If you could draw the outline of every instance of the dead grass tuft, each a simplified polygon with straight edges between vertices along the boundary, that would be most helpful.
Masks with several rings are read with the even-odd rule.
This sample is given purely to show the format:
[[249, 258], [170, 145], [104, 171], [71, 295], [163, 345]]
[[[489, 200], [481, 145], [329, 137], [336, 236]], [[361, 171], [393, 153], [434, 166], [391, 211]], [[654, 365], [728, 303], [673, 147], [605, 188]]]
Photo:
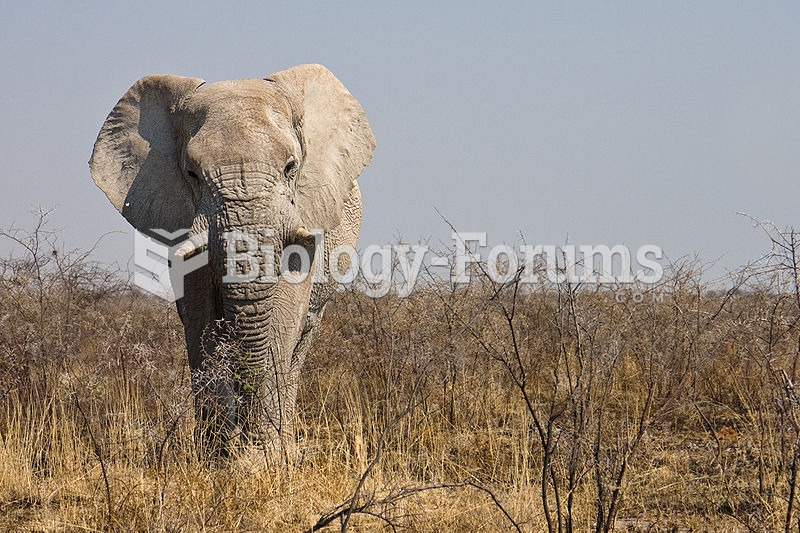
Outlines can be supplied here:
[[793, 529], [798, 524], [797, 479], [800, 454], [800, 405], [795, 392], [800, 356], [800, 293], [798, 286], [796, 232], [765, 228], [776, 248], [764, 262], [746, 268], [725, 293], [703, 287], [696, 265], [675, 264], [659, 287], [636, 287], [643, 299], [617, 298], [619, 287], [540, 286], [526, 289], [517, 279], [500, 287], [476, 269], [471, 285], [453, 288], [432, 279], [410, 297], [370, 299], [355, 289], [339, 293], [328, 310], [314, 351], [307, 362], [299, 396], [299, 458], [291, 465], [267, 465], [247, 457], [215, 463], [200, 462], [193, 440], [193, 404], [180, 324], [172, 307], [139, 293], [81, 254], [60, 251], [42, 226], [31, 233], [5, 232], [21, 244], [21, 255], [0, 262], [0, 530], [312, 530], [315, 526], [348, 529], [476, 530], [671, 529]]

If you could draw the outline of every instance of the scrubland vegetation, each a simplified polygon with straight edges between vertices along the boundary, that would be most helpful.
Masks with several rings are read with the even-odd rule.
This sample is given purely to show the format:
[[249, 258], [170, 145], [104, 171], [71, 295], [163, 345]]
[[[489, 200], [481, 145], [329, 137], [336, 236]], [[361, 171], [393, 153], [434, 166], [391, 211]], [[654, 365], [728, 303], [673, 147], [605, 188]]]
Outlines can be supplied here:
[[0, 530], [105, 530], [181, 531], [280, 530], [554, 531], [795, 530], [799, 527], [800, 403], [795, 386], [800, 370], [800, 282], [798, 232], [764, 224], [766, 257], [733, 275], [725, 287], [703, 285], [699, 264], [688, 260], [672, 265], [659, 285], [635, 287], [495, 284], [476, 267], [471, 284], [453, 287], [431, 278], [409, 297], [368, 298], [356, 289], [341, 291], [330, 304], [316, 345], [306, 364], [299, 394], [298, 456], [288, 464], [265, 464], [247, 458], [203, 461], [193, 441], [193, 402], [180, 322], [171, 305], [131, 289], [119, 274], [90, 262], [85, 254], [59, 250], [54, 234], [41, 227], [29, 232], [4, 232], [18, 241], [17, 254], [0, 262]]

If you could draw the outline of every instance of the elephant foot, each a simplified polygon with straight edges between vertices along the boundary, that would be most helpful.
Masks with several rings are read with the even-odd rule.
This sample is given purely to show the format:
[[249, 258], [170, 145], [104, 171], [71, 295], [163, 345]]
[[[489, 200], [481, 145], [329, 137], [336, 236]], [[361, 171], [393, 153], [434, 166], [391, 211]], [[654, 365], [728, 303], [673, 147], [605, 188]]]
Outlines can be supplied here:
[[298, 447], [295, 442], [289, 443], [277, 441], [256, 444], [252, 443], [241, 444], [233, 455], [229, 458], [230, 462], [238, 468], [250, 473], [291, 466], [297, 463], [300, 456]]

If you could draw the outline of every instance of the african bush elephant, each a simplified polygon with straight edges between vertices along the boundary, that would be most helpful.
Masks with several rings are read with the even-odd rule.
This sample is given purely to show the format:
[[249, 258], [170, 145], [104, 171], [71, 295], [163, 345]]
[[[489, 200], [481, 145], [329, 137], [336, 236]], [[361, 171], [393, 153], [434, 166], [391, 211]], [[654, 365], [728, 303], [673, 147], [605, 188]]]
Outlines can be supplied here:
[[[184, 294], [176, 303], [183, 324], [195, 396], [196, 413], [203, 442], [215, 446], [212, 451], [226, 455], [242, 443], [280, 451], [294, 443], [293, 423], [298, 375], [333, 285], [307, 275], [301, 283], [266, 274], [280, 264], [282, 250], [294, 245], [302, 246], [313, 260], [312, 271], [322, 256], [327, 275], [330, 251], [339, 245], [356, 245], [361, 219], [361, 198], [356, 179], [371, 159], [376, 143], [362, 107], [329, 70], [319, 65], [300, 65], [264, 78], [207, 83], [197, 78], [164, 75], [144, 76], [121, 97], [101, 128], [89, 164], [94, 181], [132, 226], [141, 232], [189, 230], [187, 243], [207, 245], [208, 263], [184, 277]], [[258, 278], [240, 282], [229, 282], [232, 248], [241, 253], [245, 243], [229, 235], [257, 236]], [[232, 261], [240, 274], [253, 266]], [[345, 253], [337, 264], [345, 269], [349, 262]], [[177, 254], [192, 252], [193, 246]]]

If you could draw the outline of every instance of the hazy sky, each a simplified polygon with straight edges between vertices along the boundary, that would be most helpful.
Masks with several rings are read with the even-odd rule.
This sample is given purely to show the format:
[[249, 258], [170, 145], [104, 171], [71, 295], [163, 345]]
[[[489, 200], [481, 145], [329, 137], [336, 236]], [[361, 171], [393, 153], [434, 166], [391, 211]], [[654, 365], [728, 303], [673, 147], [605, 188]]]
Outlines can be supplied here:
[[170, 73], [216, 80], [261, 76], [301, 63], [322, 63], [332, 70], [364, 106], [379, 144], [372, 162], [360, 179], [365, 207], [360, 246], [423, 238], [449, 242], [450, 230], [435, 211], [435, 207], [462, 231], [486, 231], [490, 244], [515, 243], [521, 234], [532, 244], [595, 244], [660, 245], [671, 258], [698, 253], [705, 261], [718, 261], [720, 271], [738, 266], [766, 250], [768, 242], [738, 211], [770, 219], [780, 226], [800, 224], [800, 4], [793, 2], [639, 2], [459, 3], [407, 2], [345, 4], [288, 2], [218, 3], [136, 2], [124, 7], [112, 2], [5, 2], [0, 23], [0, 151], [3, 161], [0, 226], [30, 226], [32, 206], [58, 206], [52, 221], [69, 247], [89, 247], [103, 232], [122, 231], [102, 241], [95, 258], [126, 263], [132, 254], [131, 229], [91, 181], [87, 161], [100, 126], [117, 100], [137, 78], [154, 73]]

